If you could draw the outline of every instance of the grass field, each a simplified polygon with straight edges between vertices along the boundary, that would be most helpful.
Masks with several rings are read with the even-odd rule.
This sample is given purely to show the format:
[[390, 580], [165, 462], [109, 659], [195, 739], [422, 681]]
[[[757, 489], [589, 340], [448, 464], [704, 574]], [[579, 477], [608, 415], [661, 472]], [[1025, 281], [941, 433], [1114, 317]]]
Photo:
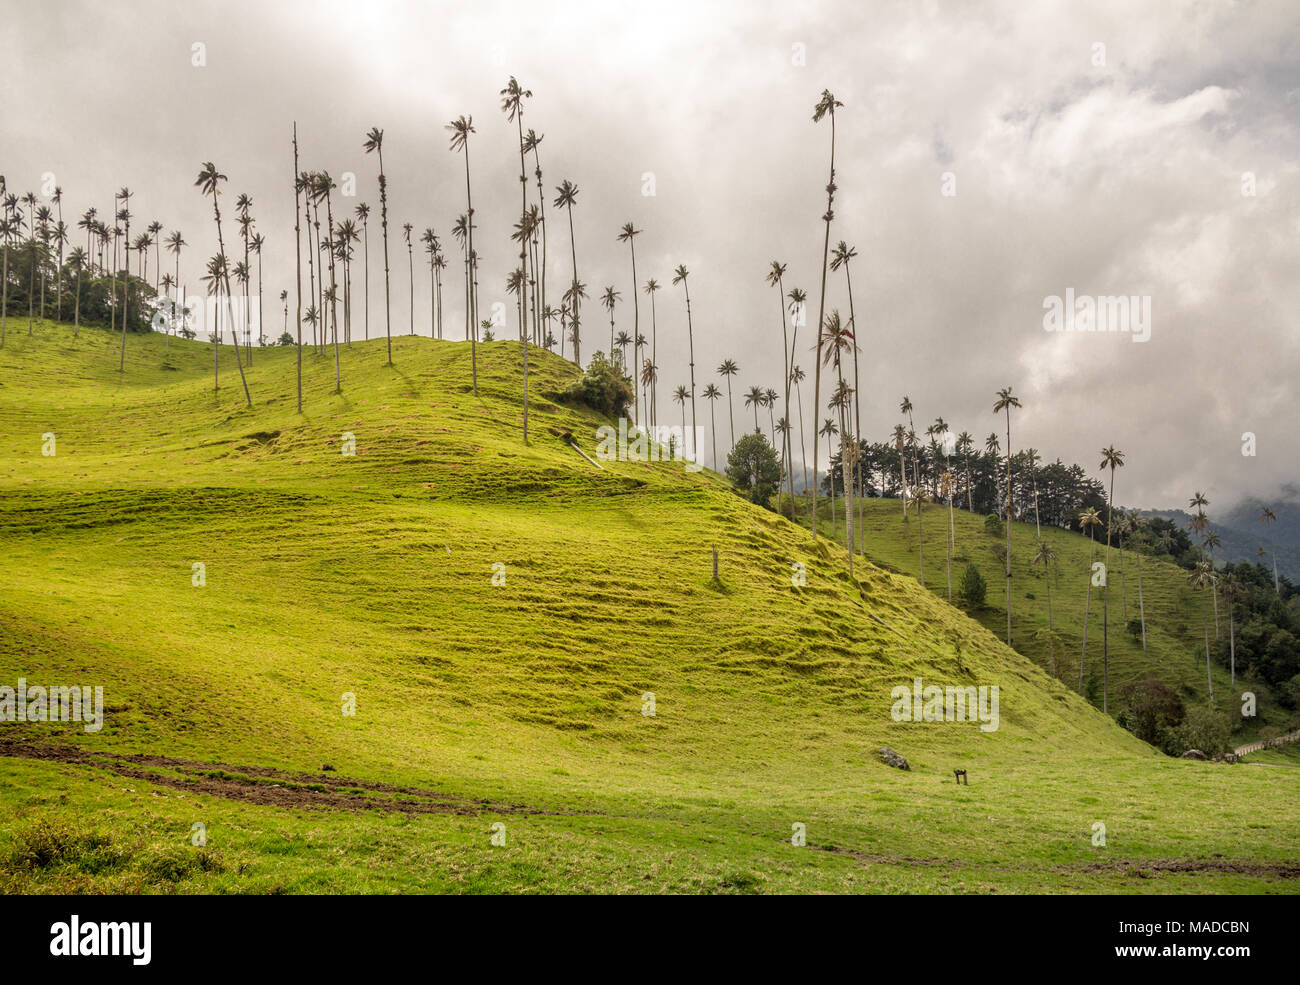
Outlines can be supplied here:
[[[471, 392], [469, 346], [401, 336], [387, 368], [382, 340], [343, 348], [343, 395], [334, 394], [334, 359], [304, 353], [304, 414], [294, 408], [294, 350], [256, 350], [248, 377], [254, 407], [245, 408], [231, 349], [222, 349], [221, 390], [213, 392], [211, 345], [152, 337], [128, 339], [126, 373], [119, 373], [115, 338], [41, 322], [32, 337], [11, 318], [0, 372], [0, 683], [102, 684], [107, 708], [103, 731], [89, 735], [72, 723], [0, 724], [0, 889], [7, 891], [427, 892], [1294, 892], [1300, 885], [1300, 802], [1292, 770], [1169, 760], [1133, 738], [1042, 668], [997, 640], [998, 612], [967, 618], [910, 577], [904, 543], [848, 576], [845, 554], [678, 463], [588, 463], [560, 438], [567, 431], [592, 455], [598, 417], [555, 401], [575, 368], [533, 350], [529, 446], [522, 444], [518, 344], [501, 341], [478, 347], [479, 395]], [[987, 733], [971, 722], [893, 722], [890, 689], [918, 677], [937, 684], [999, 686], [1000, 727]], [[1147, 616], [1189, 620], [1195, 606], [1171, 585]], [[1198, 670], [1178, 628], [1160, 643], [1162, 656]], [[877, 750], [887, 743], [910, 760], [909, 773], [884, 766]], [[1133, 665], [1129, 647], [1113, 654], [1113, 678]], [[193, 824], [206, 826], [207, 847], [191, 846]], [[340, 454], [343, 432], [355, 434], [356, 456]], [[806, 588], [792, 585], [793, 563], [806, 565]], [[806, 825], [806, 846], [791, 844], [794, 824]]]

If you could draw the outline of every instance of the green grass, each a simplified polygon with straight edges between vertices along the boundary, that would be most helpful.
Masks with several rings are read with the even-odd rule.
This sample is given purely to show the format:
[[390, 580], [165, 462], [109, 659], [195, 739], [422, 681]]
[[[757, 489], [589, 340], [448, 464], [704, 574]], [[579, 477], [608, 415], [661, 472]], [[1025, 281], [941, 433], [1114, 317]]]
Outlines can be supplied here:
[[[479, 396], [470, 391], [468, 346], [399, 337], [387, 368], [382, 340], [343, 349], [343, 394], [334, 394], [333, 359], [304, 354], [304, 414], [295, 411], [293, 350], [257, 350], [248, 377], [255, 405], [245, 408], [231, 349], [223, 350], [221, 389], [213, 394], [211, 346], [156, 338], [128, 338], [127, 372], [117, 373], [117, 339], [42, 322], [30, 339], [13, 319], [0, 358], [0, 682], [103, 684], [108, 712], [98, 735], [64, 724], [0, 725], [0, 880], [5, 891], [284, 892], [786, 892], [1293, 892], [1300, 816], [1291, 771], [1167, 760], [1128, 734], [1037, 665], [905, 575], [862, 563], [850, 581], [844, 552], [743, 501], [710, 473], [687, 474], [678, 463], [587, 463], [558, 437], [568, 430], [593, 455], [598, 418], [555, 399], [577, 370], [547, 353], [532, 352], [530, 446], [522, 444], [518, 344], [479, 346]], [[1001, 728], [985, 734], [972, 723], [894, 723], [889, 690], [918, 676], [931, 683], [999, 685]], [[910, 759], [908, 774], [879, 763], [884, 743]], [[207, 824], [209, 844], [198, 861], [189, 840], [193, 822]], [[807, 588], [791, 586], [791, 563], [807, 564]], [[807, 847], [789, 844], [793, 823], [807, 824]], [[357, 456], [340, 455], [342, 432], [356, 434]], [[192, 563], [206, 564], [206, 588], [191, 587]], [[506, 846], [490, 844], [492, 822], [506, 823]], [[1107, 847], [1092, 847], [1093, 822], [1106, 824]], [[44, 433], [56, 434], [57, 455], [41, 456]], [[340, 713], [344, 692], [356, 695], [356, 716]], [[642, 715], [643, 693], [654, 692], [657, 715]], [[76, 761], [34, 758], [47, 745]], [[711, 581], [712, 549], [719, 550], [721, 582]], [[506, 585], [492, 585], [495, 562], [505, 564]], [[969, 788], [952, 783], [956, 767], [969, 770]]]

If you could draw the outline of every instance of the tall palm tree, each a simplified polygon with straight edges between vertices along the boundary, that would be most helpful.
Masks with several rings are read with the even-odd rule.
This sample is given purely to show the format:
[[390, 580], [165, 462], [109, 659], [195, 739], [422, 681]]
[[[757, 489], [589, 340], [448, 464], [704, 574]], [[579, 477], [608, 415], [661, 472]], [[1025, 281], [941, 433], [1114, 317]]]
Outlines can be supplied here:
[[994, 414], [1006, 412], [1007, 453], [1006, 516], [1006, 555], [1005, 564], [1006, 594], [1007, 646], [1011, 645], [1010, 582], [1011, 580], [1011, 546], [1012, 498], [1011, 473], [1012, 451], [1010, 435], [1010, 412], [1012, 408], [1021, 408], [1021, 402], [1014, 396], [1010, 387], [1004, 387], [998, 391], [993, 410]]
[[819, 347], [827, 364], [833, 364], [836, 372], [838, 409], [841, 415], [840, 426], [841, 468], [843, 479], [846, 528], [846, 545], [849, 555], [848, 559], [849, 575], [853, 575], [854, 533], [854, 498], [853, 481], [856, 441], [851, 418], [849, 399], [851, 395], [843, 374], [844, 353], [855, 348], [854, 336], [850, 326], [842, 322], [839, 310], [833, 310], [827, 318], [824, 328], [824, 342]]
[[[788, 420], [790, 413], [789, 400], [791, 383], [790, 378], [791, 355], [789, 347], [783, 280], [788, 265], [772, 259], [766, 279], [769, 285], [778, 288], [778, 305], [781, 313], [784, 392], [785, 401], [784, 406], [785, 416]], [[783, 439], [781, 454], [782, 466], [787, 475], [790, 498], [793, 505], [793, 484], [792, 451], [787, 433]]]
[[1081, 530], [1088, 533], [1090, 538], [1090, 557], [1088, 573], [1088, 583], [1085, 606], [1085, 615], [1082, 636], [1082, 649], [1079, 679], [1079, 690], [1083, 694], [1086, 658], [1087, 636], [1089, 622], [1092, 579], [1092, 565], [1095, 559], [1095, 529], [1101, 522], [1100, 516], [1094, 507], [1090, 507], [1079, 514], [1079, 521]]
[[681, 405], [682, 433], [682, 442], [681, 455], [685, 458], [686, 438], [685, 405], [688, 395], [685, 385], [678, 385], [674, 391], [673, 396], [673, 400]]
[[[845, 273], [850, 312], [849, 325], [854, 338], [853, 353], [853, 379], [854, 401], [853, 429], [855, 434], [855, 446], [861, 435], [859, 380], [858, 349], [856, 342], [856, 324], [850, 267], [850, 261], [857, 257], [856, 249], [841, 239], [836, 246], [830, 264], [830, 270], [837, 271], [842, 267]], [[857, 456], [858, 464], [855, 472], [857, 488], [860, 496], [862, 487], [861, 458]]]
[[729, 407], [730, 441], [730, 450], [734, 451], [735, 444], [734, 429], [734, 406], [732, 396], [732, 377], [738, 373], [738, 363], [728, 358], [718, 367], [718, 373], [725, 378], [726, 382]]
[[755, 434], [761, 434], [757, 413], [759, 408], [764, 404], [765, 399], [763, 389], [756, 385], [750, 387], [744, 398], [744, 402], [745, 406], [754, 408]]
[[528, 444], [528, 331], [526, 321], [525, 299], [528, 288], [528, 280], [525, 268], [521, 266], [512, 271], [507, 280], [507, 292], [516, 295], [519, 321], [520, 338], [523, 346], [523, 441]]
[[680, 283], [683, 287], [685, 292], [686, 309], [688, 320], [689, 360], [690, 374], [690, 389], [692, 409], [692, 428], [694, 433], [697, 426], [697, 421], [695, 397], [695, 387], [693, 341], [693, 325], [688, 280], [689, 272], [684, 264], [679, 264], [674, 273], [672, 280], [674, 286]]
[[[632, 268], [632, 294], [634, 305], [634, 338], [639, 336], [639, 305], [636, 292], [638, 283], [636, 270], [635, 247], [635, 237], [644, 230], [635, 229], [633, 222], [626, 222], [617, 236], [618, 242], [626, 242], [630, 249]], [[640, 350], [638, 345], [634, 350], [634, 365], [640, 362]], [[644, 410], [639, 408], [642, 412], [641, 416], [644, 416]]]
[[364, 327], [365, 339], [368, 340], [369, 319], [368, 314], [369, 287], [368, 270], [368, 220], [370, 213], [370, 206], [366, 203], [362, 202], [355, 207], [354, 212], [362, 227], [364, 276], [363, 281], [363, 295]]
[[607, 286], [601, 298], [601, 304], [609, 311], [610, 321], [610, 346], [608, 352], [611, 361], [613, 360], [615, 343], [615, 322], [614, 317], [616, 304], [621, 300], [621, 294], [611, 286]]
[[[650, 297], [652, 309], [652, 333], [650, 341], [651, 361], [657, 365], [657, 316], [655, 296], [661, 285], [653, 278], [649, 278], [644, 286], [644, 292]], [[652, 386], [650, 390], [649, 412], [652, 426], [657, 424], [657, 386]]]
[[1125, 529], [1128, 536], [1139, 538], [1139, 544], [1134, 550], [1137, 567], [1138, 583], [1138, 595], [1142, 645], [1144, 656], [1147, 650], [1141, 558], [1142, 557], [1141, 544], [1146, 524], [1137, 510], [1130, 510], [1125, 517]]
[[[229, 269], [226, 263], [219, 205], [220, 183], [227, 180], [226, 176], [220, 173], [212, 162], [205, 162], [202, 167], [194, 185], [200, 188], [203, 195], [211, 195], [213, 203], [215, 223], [217, 228], [219, 248], [218, 257], [222, 258], [219, 267], [219, 273], [223, 276], [226, 298], [232, 297], [229, 278]], [[249, 393], [239, 349], [238, 340], [235, 339], [235, 354], [247, 405], [251, 408], [251, 397]], [[218, 308], [220, 295], [218, 290]]]
[[1057, 675], [1057, 670], [1054, 652], [1053, 618], [1051, 592], [1052, 572], [1052, 565], [1057, 559], [1057, 554], [1049, 543], [1040, 539], [1037, 543], [1037, 549], [1031, 563], [1042, 565], [1044, 569], [1047, 597], [1049, 654], [1049, 660], [1053, 676]]
[[1208, 560], [1197, 561], [1187, 580], [1189, 585], [1202, 592], [1202, 603], [1203, 629], [1205, 648], [1209, 701], [1213, 702], [1214, 696], [1208, 628], [1208, 617], [1205, 604], [1205, 589], [1213, 587], [1217, 579], [1214, 573], [1212, 565]]
[[432, 229], [427, 227], [421, 235], [421, 241], [425, 246], [425, 252], [429, 255], [431, 282], [431, 338], [437, 338], [437, 273], [435, 262], [438, 255], [437, 246], [437, 238]]
[[[642, 387], [647, 388], [653, 393], [657, 385], [657, 367], [651, 359], [644, 359], [642, 366], [641, 375], [640, 375]], [[657, 426], [652, 422], [652, 427]]]
[[[633, 341], [632, 337], [624, 331], [619, 331], [615, 339], [615, 344], [619, 351], [619, 356], [621, 364], [625, 367], [627, 366], [626, 353], [627, 348]], [[634, 360], [635, 358], [635, 348], [634, 350]]]
[[[813, 405], [815, 409], [820, 406], [820, 373], [822, 364], [821, 353], [823, 321], [825, 317], [825, 300], [830, 229], [834, 217], [833, 201], [836, 188], [834, 160], [835, 146], [835, 110], [843, 106], [830, 91], [824, 90], [814, 109], [812, 120], [815, 124], [829, 115], [831, 127], [831, 144], [829, 178], [826, 186], [827, 198], [827, 208], [823, 218], [825, 226], [823, 257], [821, 268], [821, 288], [817, 323], [816, 358]], [[818, 443], [818, 432], [814, 431], [813, 470], [814, 474], [812, 511], [815, 519], [817, 511], [817, 489], [816, 472], [819, 460]], [[818, 537], [815, 520], [812, 531], [814, 541]]]
[[262, 297], [263, 286], [262, 271], [262, 253], [265, 241], [261, 233], [255, 233], [250, 240], [250, 246], [257, 259], [258, 294], [259, 314], [259, 335], [264, 335], [265, 331], [264, 312]]
[[[579, 283], [578, 272], [576, 261], [576, 243], [572, 212], [579, 190], [577, 185], [565, 178], [556, 189], [557, 195], [553, 202], [554, 208], [567, 210], [571, 243], [572, 275], [571, 285], [575, 286]], [[577, 294], [571, 286], [570, 291], [565, 295], [571, 299], [570, 312], [570, 320], [572, 325], [574, 361], [581, 366], [580, 352], [579, 307]]]
[[1124, 465], [1124, 453], [1108, 445], [1101, 453], [1100, 471], [1110, 470], [1110, 481], [1107, 502], [1107, 539], [1105, 559], [1106, 582], [1102, 592], [1103, 608], [1103, 712], [1108, 712], [1108, 609], [1110, 554], [1113, 526], [1114, 501], [1113, 497], [1115, 470]]
[[797, 401], [797, 406], [799, 414], [799, 429], [801, 445], [801, 458], [806, 490], [808, 483], [808, 474], [806, 448], [804, 439], [805, 433], [804, 420], [802, 412], [802, 406], [801, 383], [807, 376], [798, 365], [792, 365], [790, 373], [790, 382], [794, 385]]
[[381, 222], [384, 256], [386, 323], [388, 365], [392, 365], [391, 328], [390, 266], [389, 262], [388, 237], [387, 179], [384, 171], [382, 153], [383, 131], [378, 128], [372, 127], [363, 143], [365, 153], [377, 153], [379, 166], [378, 181], [381, 205]]
[[477, 394], [476, 359], [475, 350], [478, 320], [476, 261], [477, 255], [473, 245], [473, 229], [475, 225], [475, 211], [472, 205], [468, 135], [476, 133], [471, 116], [461, 115], [446, 125], [445, 129], [451, 132], [449, 146], [453, 152], [462, 151], [465, 165], [467, 208], [465, 215], [465, 235], [468, 241], [465, 247], [467, 279], [467, 323], [470, 328], [466, 333], [471, 342], [472, 368], [475, 394]]
[[299, 167], [299, 161], [296, 120], [293, 125], [294, 186], [295, 190], [295, 252], [296, 286], [295, 294], [296, 306], [296, 343], [295, 347], [296, 371], [297, 412], [302, 413], [302, 329], [303, 311], [302, 307], [301, 246], [301, 227], [300, 194], [303, 189]]
[[723, 393], [714, 383], [710, 382], [702, 391], [702, 395], [709, 401], [711, 426], [712, 426], [712, 440], [713, 466], [715, 471], [719, 471], [716, 447], [716, 418], [714, 412], [714, 403]]
[[124, 372], [124, 365], [130, 289], [130, 265], [129, 261], [130, 243], [130, 222], [129, 201], [132, 195], [128, 187], [123, 187], [119, 192], [117, 198], [123, 202], [123, 207], [119, 213], [124, 225], [123, 239], [125, 276], [123, 298], [121, 351], [119, 372]]
[[408, 222], [403, 224], [404, 239], [408, 249], [408, 275], [409, 285], [410, 335], [414, 336], [414, 300], [413, 247], [412, 238], [413, 224]]
[[[505, 88], [500, 91], [501, 108], [508, 121], [517, 123], [520, 172], [521, 204], [521, 223], [528, 212], [525, 149], [522, 121], [524, 110], [524, 100], [532, 97], [532, 92], [521, 87], [515, 77], [511, 76]], [[528, 311], [527, 274], [529, 262], [527, 235], [521, 237], [519, 266], [525, 277], [525, 289], [521, 290], [519, 298], [521, 306], [523, 330], [527, 335]], [[527, 352], [525, 339], [525, 382], [527, 375]], [[525, 425], [525, 443], [527, 440], [527, 429]]]
[[540, 231], [541, 241], [540, 274], [540, 310], [548, 310], [546, 291], [547, 241], [545, 217], [545, 199], [540, 161], [539, 146], [545, 135], [539, 135], [530, 128], [524, 138], [524, 148], [526, 152], [532, 152], [534, 159], [534, 174], [536, 181], [539, 212], [537, 226]]
[[74, 313], [74, 338], [79, 337], [79, 312], [81, 277], [86, 264], [86, 254], [79, 245], [71, 251], [68, 258], [68, 263], [76, 277], [75, 288]]
[[[828, 446], [832, 438], [840, 432], [833, 418], [826, 418], [818, 433], [827, 438]], [[835, 490], [832, 473], [828, 473], [828, 478], [831, 494], [832, 541], [837, 539], [835, 512]], [[814, 530], [816, 525], [816, 516], [814, 512]], [[814, 484], [816, 483], [814, 469]]]
[[967, 431], [962, 431], [958, 436], [954, 449], [963, 457], [963, 464], [965, 475], [965, 483], [968, 501], [968, 511], [973, 513], [973, 495], [970, 474], [970, 465], [969, 458], [974, 442], [973, 436]]
[[1264, 526], [1270, 549], [1272, 555], [1275, 592], [1280, 598], [1280, 586], [1276, 558], [1276, 553], [1270, 529], [1272, 524], [1278, 519], [1269, 506], [1263, 506], [1260, 516], [1260, 521]]
[[774, 410], [779, 394], [775, 389], [767, 388], [764, 392], [764, 396], [765, 404], [769, 411], [769, 421], [771, 432], [771, 443], [774, 451], [776, 447], [775, 436], [776, 432], [774, 416]]

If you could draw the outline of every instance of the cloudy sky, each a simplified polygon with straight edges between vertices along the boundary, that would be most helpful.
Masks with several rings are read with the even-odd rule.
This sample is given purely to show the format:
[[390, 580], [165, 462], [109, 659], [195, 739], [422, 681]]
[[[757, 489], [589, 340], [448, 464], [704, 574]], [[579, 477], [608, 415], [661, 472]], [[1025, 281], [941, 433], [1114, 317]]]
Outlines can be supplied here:
[[[1300, 297], [1300, 22], [1292, 3], [1102, 2], [1053, 4], [905, 2], [564, 3], [151, 2], [22, 4], [4, 0], [1, 171], [19, 194], [56, 175], [70, 227], [89, 204], [109, 213], [117, 188], [132, 188], [134, 225], [156, 218], [189, 241], [181, 278], [196, 287], [202, 258], [217, 252], [210, 206], [192, 185], [201, 162], [212, 159], [229, 178], [225, 201], [248, 192], [265, 247], [265, 293], [293, 287], [291, 124], [298, 121], [303, 167], [357, 175], [357, 198], [379, 208], [374, 158], [360, 147], [369, 127], [383, 127], [389, 184], [395, 330], [409, 330], [407, 264], [400, 224], [439, 232], [452, 263], [443, 297], [449, 336], [463, 325], [450, 224], [464, 208], [463, 159], [448, 150], [446, 121], [473, 114], [472, 160], [484, 307], [501, 298], [513, 258], [507, 232], [518, 213], [517, 142], [496, 95], [512, 73], [533, 92], [524, 123], [540, 132], [547, 195], [565, 177], [581, 188], [575, 217], [579, 272], [593, 295], [612, 284], [623, 296], [617, 323], [631, 333], [633, 294], [628, 250], [614, 239], [624, 221], [638, 225], [638, 278], [656, 277], [661, 393], [687, 381], [684, 299], [669, 277], [679, 262], [690, 268], [699, 390], [725, 357], [740, 362], [737, 387], [781, 387], [779, 300], [764, 278], [773, 258], [789, 264], [786, 283], [818, 296], [830, 130], [810, 117], [823, 87], [845, 103], [837, 115], [837, 197], [832, 237], [855, 246], [853, 295], [861, 353], [864, 426], [881, 439], [893, 428], [904, 393], [914, 401], [919, 427], [939, 416], [980, 439], [1002, 426], [991, 412], [995, 390], [1011, 385], [1025, 405], [1013, 422], [1013, 443], [1095, 469], [1105, 444], [1127, 451], [1116, 499], [1136, 506], [1175, 507], [1203, 488], [1216, 511], [1247, 495], [1270, 498], [1299, 475], [1296, 394]], [[1044, 299], [1074, 295], [1151, 297], [1151, 336], [1046, 332]], [[570, 278], [567, 228], [551, 210], [548, 271], [555, 286]], [[416, 244], [415, 331], [428, 334], [428, 269]], [[593, 304], [584, 323], [584, 354], [609, 338]], [[848, 311], [843, 272], [831, 278], [826, 307]], [[1241, 455], [1243, 432], [1256, 434], [1257, 456]], [[372, 271], [372, 330], [382, 326]], [[802, 341], [799, 361], [810, 376], [814, 358]], [[642, 333], [649, 335], [649, 307], [640, 295]], [[207, 64], [193, 66], [194, 44], [203, 44]]]

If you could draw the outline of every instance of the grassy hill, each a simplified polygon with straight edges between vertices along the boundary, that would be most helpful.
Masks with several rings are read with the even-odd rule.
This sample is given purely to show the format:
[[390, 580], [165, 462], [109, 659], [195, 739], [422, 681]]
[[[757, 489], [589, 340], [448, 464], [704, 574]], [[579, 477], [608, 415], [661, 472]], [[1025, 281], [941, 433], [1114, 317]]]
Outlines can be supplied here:
[[[518, 344], [503, 341], [478, 347], [479, 395], [472, 393], [467, 345], [396, 337], [389, 368], [382, 340], [343, 348], [343, 394], [334, 394], [334, 359], [305, 353], [304, 414], [294, 408], [294, 350], [256, 350], [248, 378], [255, 405], [245, 408], [231, 349], [221, 350], [221, 389], [213, 394], [211, 345], [130, 337], [125, 374], [117, 371], [116, 339], [42, 321], [30, 339], [12, 323], [0, 360], [0, 683], [103, 684], [106, 724], [96, 735], [69, 724], [0, 724], [0, 891], [1216, 892], [1297, 890], [1300, 813], [1292, 771], [1169, 760], [1149, 749], [985, 628], [900, 573], [861, 563], [850, 580], [843, 552], [734, 496], [711, 472], [685, 473], [680, 463], [588, 463], [558, 437], [567, 431], [592, 455], [599, 418], [554, 398], [577, 370], [550, 354], [532, 352], [530, 445], [521, 442]], [[890, 689], [920, 676], [929, 684], [999, 686], [1000, 724], [892, 721]], [[908, 773], [883, 765], [877, 751], [887, 743], [911, 761]], [[807, 587], [791, 585], [792, 563], [807, 565]], [[356, 456], [340, 454], [342, 432], [356, 435]], [[194, 824], [205, 825], [207, 847], [191, 847]], [[192, 586], [193, 563], [206, 565], [206, 586]], [[790, 843], [794, 824], [806, 825], [807, 845]], [[52, 431], [57, 454], [41, 455]]]
[[[1175, 689], [1187, 704], [1208, 702], [1202, 610], [1204, 604], [1212, 643], [1216, 632], [1213, 601], [1187, 584], [1187, 572], [1166, 559], [1141, 557], [1141, 599], [1146, 618], [1146, 648], [1139, 633], [1130, 632], [1129, 623], [1139, 618], [1138, 556], [1112, 547], [1110, 569], [1109, 651], [1112, 713], [1126, 705], [1120, 690], [1125, 683], [1154, 676]], [[1049, 573], [1033, 563], [1037, 534], [1034, 523], [1012, 523], [1012, 639], [1015, 649], [1078, 690], [1086, 613], [1088, 628], [1084, 687], [1093, 670], [1102, 675], [1103, 605], [1097, 588], [1088, 599], [1091, 562], [1105, 560], [1105, 544], [1070, 531], [1045, 526], [1041, 532], [1058, 556]], [[954, 508], [955, 546], [952, 563], [953, 601], [959, 605], [958, 588], [967, 563], [973, 563], [986, 578], [988, 589], [985, 605], [969, 614], [994, 634], [1005, 639], [1005, 591], [1002, 555], [1006, 536], [985, 530], [985, 517]], [[1230, 670], [1213, 663], [1214, 705], [1232, 724], [1239, 743], [1296, 727], [1295, 712], [1279, 705], [1266, 682], [1237, 679], [1234, 687]], [[906, 522], [898, 500], [875, 500], [862, 503], [866, 553], [877, 565], [920, 579], [919, 531], [914, 505]], [[949, 591], [944, 546], [949, 513], [946, 505], [926, 503], [923, 521], [925, 582], [932, 592], [946, 599]], [[1248, 689], [1257, 695], [1257, 716], [1243, 718], [1241, 694]], [[1226, 606], [1220, 601], [1218, 631], [1226, 639], [1229, 631]], [[1047, 634], [1049, 576], [1054, 636]], [[1096, 683], [1096, 705], [1101, 706], [1100, 678]], [[843, 538], [843, 514], [838, 519], [839, 535]]]

